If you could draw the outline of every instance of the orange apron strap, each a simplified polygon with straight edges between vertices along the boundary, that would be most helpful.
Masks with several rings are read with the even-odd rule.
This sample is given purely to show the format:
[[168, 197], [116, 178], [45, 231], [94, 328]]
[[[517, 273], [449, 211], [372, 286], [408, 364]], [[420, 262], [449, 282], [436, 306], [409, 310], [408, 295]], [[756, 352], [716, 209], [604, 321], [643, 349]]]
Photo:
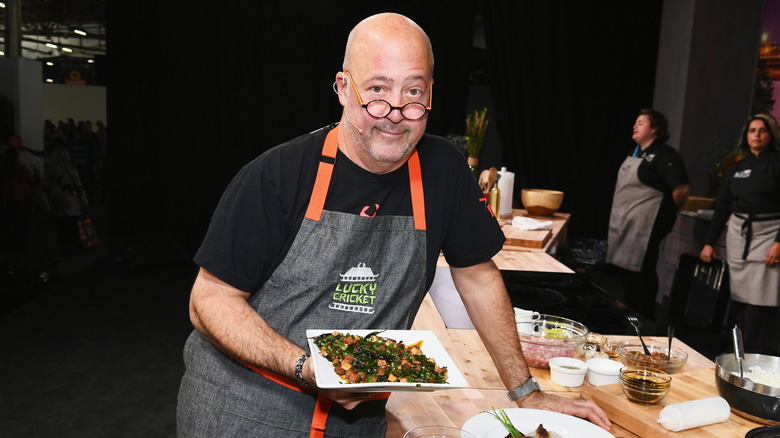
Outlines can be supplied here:
[[426, 230], [425, 205], [420, 162], [417, 150], [415, 150], [408, 161], [408, 165], [412, 202], [413, 214], [415, 225], [415, 229], [422, 230]]
[[309, 438], [323, 438], [325, 429], [330, 408], [332, 403], [331, 399], [319, 393], [313, 414]]
[[[338, 138], [339, 126], [336, 126], [327, 134], [323, 148], [322, 157], [319, 163], [316, 179], [305, 217], [315, 221], [320, 221], [334, 166], [333, 161], [336, 157], [338, 146]], [[324, 157], [332, 159], [325, 162]]]

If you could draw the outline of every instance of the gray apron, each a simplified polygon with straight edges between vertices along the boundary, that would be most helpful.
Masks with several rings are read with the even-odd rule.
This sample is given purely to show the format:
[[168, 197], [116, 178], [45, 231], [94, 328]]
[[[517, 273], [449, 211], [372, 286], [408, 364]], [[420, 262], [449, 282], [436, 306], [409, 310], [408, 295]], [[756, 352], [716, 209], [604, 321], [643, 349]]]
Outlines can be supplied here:
[[[746, 215], [732, 213], [729, 220], [729, 224], [726, 237], [727, 259], [729, 270], [731, 298], [736, 301], [759, 306], [780, 306], [780, 265], [766, 266], [765, 255], [774, 242], [780, 227], [780, 220], [756, 220], [749, 224], [750, 233], [747, 232], [748, 227], [744, 227], [746, 220]], [[744, 252], [747, 243], [747, 253]]]
[[611, 210], [608, 237], [608, 246], [606, 262], [634, 272], [639, 272], [643, 263], [648, 243], [652, 232], [653, 226], [663, 198], [662, 192], [641, 182], [638, 177], [638, 170], [643, 158], [627, 157], [619, 171]]
[[[425, 294], [426, 246], [424, 203], [419, 158], [416, 151], [408, 161], [414, 216], [385, 216], [367, 217], [323, 210], [337, 148], [338, 130], [337, 126], [328, 135], [325, 145], [321, 162], [306, 216], [286, 257], [261, 289], [250, 296], [249, 303], [266, 322], [283, 336], [308, 351], [305, 329], [409, 329]], [[224, 354], [199, 332], [193, 331], [185, 346], [186, 371], [180, 391], [178, 430], [179, 436], [292, 437], [326, 436], [353, 437], [384, 437], [386, 432], [385, 411], [386, 398], [361, 403], [356, 409], [349, 411], [310, 390], [302, 388], [293, 380], [260, 370], [253, 370]]]

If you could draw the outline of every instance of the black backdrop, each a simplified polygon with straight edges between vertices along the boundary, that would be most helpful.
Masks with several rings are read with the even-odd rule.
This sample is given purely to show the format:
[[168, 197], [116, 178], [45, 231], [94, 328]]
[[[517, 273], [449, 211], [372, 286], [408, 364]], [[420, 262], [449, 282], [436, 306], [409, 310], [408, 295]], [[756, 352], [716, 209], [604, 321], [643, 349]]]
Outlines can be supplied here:
[[[147, 238], [180, 240], [190, 251], [196, 249], [203, 237], [212, 212], [225, 186], [241, 166], [272, 146], [340, 119], [340, 107], [332, 88], [336, 72], [340, 70], [348, 31], [361, 19], [388, 8], [356, 6], [351, 2], [232, 2], [158, 2], [148, 1], [108, 2], [108, 55], [105, 61], [110, 129], [110, 148], [108, 160], [110, 227], [114, 242], [124, 246]], [[434, 111], [429, 118], [429, 132], [443, 134], [462, 131], [468, 92], [468, 62], [464, 62], [472, 44], [475, 4], [444, 10], [414, 2], [402, 2], [392, 8], [417, 21], [428, 33], [435, 48], [435, 89]]]
[[[347, 32], [362, 18], [391, 8], [327, 2], [282, 3], [267, 5], [204, 2], [108, 2], [108, 55], [98, 66], [108, 88], [109, 145], [107, 171], [111, 242], [126, 245], [145, 238], [177, 240], [192, 252], [198, 247], [222, 190], [242, 165], [274, 145], [337, 120], [341, 110], [331, 85], [342, 61]], [[616, 0], [600, 2], [482, 2], [488, 45], [496, 125], [501, 127], [503, 164], [516, 172], [516, 194], [523, 187], [557, 188], [567, 192], [562, 210], [574, 214], [570, 234], [598, 237], [605, 233], [615, 175], [624, 152], [630, 147], [631, 126], [638, 110], [651, 104], [662, 0], [630, 2]], [[468, 96], [476, 2], [446, 3], [439, 7], [412, 1], [391, 7], [417, 21], [430, 35], [435, 52], [435, 95], [428, 131], [440, 135], [462, 131]]]
[[515, 171], [515, 199], [523, 187], [564, 190], [564, 201], [560, 211], [572, 213], [569, 236], [606, 238], [610, 207], [618, 167], [633, 144], [631, 139], [633, 123], [640, 109], [652, 106], [662, 1], [599, 1], [484, 2], [484, 23], [491, 70], [496, 119], [503, 149], [503, 165]]

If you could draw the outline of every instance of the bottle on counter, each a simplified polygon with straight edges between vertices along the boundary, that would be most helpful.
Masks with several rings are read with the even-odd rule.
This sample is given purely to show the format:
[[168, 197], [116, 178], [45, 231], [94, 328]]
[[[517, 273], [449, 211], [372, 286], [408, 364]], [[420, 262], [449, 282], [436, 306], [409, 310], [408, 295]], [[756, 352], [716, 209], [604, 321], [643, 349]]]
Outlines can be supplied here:
[[675, 432], [716, 423], [728, 420], [730, 415], [730, 407], [727, 401], [721, 397], [709, 397], [702, 399], [668, 405], [661, 410], [657, 422], [661, 424], [665, 429]]
[[[498, 171], [499, 178], [498, 187], [501, 193], [500, 214], [501, 217], [512, 217], [514, 177], [514, 173], [508, 171], [506, 167], [502, 167], [500, 171]], [[497, 216], [500, 212], [496, 212]]]
[[498, 185], [498, 178], [495, 182], [489, 193], [489, 203], [492, 210], [497, 220], [501, 220], [500, 219], [501, 191]]

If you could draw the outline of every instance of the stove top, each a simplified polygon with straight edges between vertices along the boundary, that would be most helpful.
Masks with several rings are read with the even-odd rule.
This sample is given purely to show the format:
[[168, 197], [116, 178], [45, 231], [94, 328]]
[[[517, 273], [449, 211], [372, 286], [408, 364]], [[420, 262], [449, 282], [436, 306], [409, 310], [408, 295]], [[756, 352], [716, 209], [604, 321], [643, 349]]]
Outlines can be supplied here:
[[542, 313], [565, 317], [584, 324], [592, 332], [615, 335], [630, 335], [635, 333], [625, 316], [637, 316], [642, 322], [642, 326], [651, 332], [655, 329], [653, 323], [627, 308], [624, 304], [590, 281], [586, 274], [580, 273], [575, 274], [501, 270], [502, 275], [513, 306]]

